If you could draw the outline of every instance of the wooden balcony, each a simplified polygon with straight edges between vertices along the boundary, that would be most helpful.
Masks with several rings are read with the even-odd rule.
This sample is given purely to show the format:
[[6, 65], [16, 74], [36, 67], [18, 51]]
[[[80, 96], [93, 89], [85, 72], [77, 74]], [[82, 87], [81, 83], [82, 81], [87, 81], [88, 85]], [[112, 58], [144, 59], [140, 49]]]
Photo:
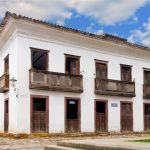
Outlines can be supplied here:
[[71, 92], [79, 93], [83, 92], [83, 79], [82, 75], [69, 75], [67, 74], [54, 72], [44, 71], [35, 70], [31, 69], [29, 72], [30, 82], [29, 88], [31, 89], [48, 90], [54, 91]]
[[150, 99], [150, 85], [144, 84], [143, 87], [143, 98], [146, 99]]
[[133, 82], [127, 82], [115, 80], [105, 79], [106, 80], [102, 79], [95, 79], [95, 94], [104, 95], [116, 96], [131, 97], [135, 97], [135, 83]]
[[4, 93], [8, 91], [9, 91], [9, 74], [6, 73], [4, 74], [0, 77], [0, 93]]

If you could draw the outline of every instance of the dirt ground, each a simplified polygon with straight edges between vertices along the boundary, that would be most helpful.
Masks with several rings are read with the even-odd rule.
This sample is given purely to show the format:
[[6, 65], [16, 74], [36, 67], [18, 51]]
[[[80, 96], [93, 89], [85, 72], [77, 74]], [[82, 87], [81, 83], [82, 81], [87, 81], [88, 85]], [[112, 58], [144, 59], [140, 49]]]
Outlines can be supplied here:
[[132, 138], [137, 137], [135, 138], [142, 137], [146, 137], [148, 136], [150, 139], [150, 134], [145, 134], [147, 135], [142, 134], [137, 135], [137, 134], [135, 135], [121, 135], [101, 136], [97, 136], [81, 137], [36, 137], [21, 139], [17, 139], [4, 137], [0, 137], [0, 150], [43, 150], [45, 146], [51, 145], [55, 145], [58, 143], [56, 142], [67, 140], [77, 140], [96, 139], [119, 138]]
[[4, 138], [0, 137], [0, 150], [43, 150], [46, 145], [56, 144], [57, 140], [58, 141], [60, 140], [56, 138], [54, 139], [43, 137], [45, 138], [34, 138], [24, 139], [20, 139]]

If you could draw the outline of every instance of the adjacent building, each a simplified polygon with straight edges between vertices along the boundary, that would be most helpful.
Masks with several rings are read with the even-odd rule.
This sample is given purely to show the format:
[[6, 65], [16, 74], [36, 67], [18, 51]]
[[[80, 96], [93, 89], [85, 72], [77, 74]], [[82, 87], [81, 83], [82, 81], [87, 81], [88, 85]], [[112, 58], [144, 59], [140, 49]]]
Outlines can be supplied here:
[[138, 132], [150, 130], [150, 48], [129, 43], [127, 40], [107, 34], [97, 35], [52, 24], [7, 12], [0, 26], [0, 104], [0, 132], [19, 133], [54, 133], [77, 132], [114, 132], [133, 131]]

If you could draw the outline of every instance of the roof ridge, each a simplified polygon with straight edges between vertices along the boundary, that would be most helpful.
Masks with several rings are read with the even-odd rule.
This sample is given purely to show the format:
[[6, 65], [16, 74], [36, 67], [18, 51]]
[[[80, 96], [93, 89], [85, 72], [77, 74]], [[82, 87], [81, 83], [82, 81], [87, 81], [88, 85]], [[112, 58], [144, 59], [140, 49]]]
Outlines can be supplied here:
[[102, 34], [103, 35], [91, 33], [89, 32], [83, 31], [76, 29], [72, 29], [74, 28], [67, 27], [60, 25], [52, 23], [37, 19], [35, 19], [28, 17], [20, 15], [21, 14], [17, 15], [16, 13], [12, 13], [9, 11], [8, 10], [5, 14], [5, 15], [0, 25], [2, 27], [4, 27], [7, 22], [11, 17], [15, 19], [21, 19], [37, 23], [50, 26], [51, 27], [64, 30], [67, 31], [68, 31], [80, 34], [91, 37], [99, 39], [102, 39], [106, 41], [111, 41], [118, 44], [119, 42], [119, 44], [123, 44], [127, 45], [131, 47], [141, 48], [142, 49], [146, 49], [150, 50], [150, 47], [148, 47], [132, 43], [131, 43], [124, 38], [114, 35], [106, 33]]

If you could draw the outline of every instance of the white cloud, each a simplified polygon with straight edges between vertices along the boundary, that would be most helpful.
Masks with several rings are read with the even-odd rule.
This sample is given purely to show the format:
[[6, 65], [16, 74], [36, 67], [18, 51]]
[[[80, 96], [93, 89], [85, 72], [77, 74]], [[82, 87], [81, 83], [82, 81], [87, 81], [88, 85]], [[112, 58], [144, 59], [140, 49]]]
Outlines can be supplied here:
[[76, 8], [79, 13], [82, 14], [86, 15], [95, 19], [101, 24], [105, 24], [110, 25], [114, 24], [118, 22], [123, 21], [127, 19], [133, 15], [137, 10], [138, 9], [145, 4], [145, 3], [150, 1], [150, 0], [76, 0]]
[[128, 37], [128, 41], [133, 42], [131, 43], [137, 42], [135, 43], [139, 43], [146, 46], [150, 47], [150, 18], [149, 18], [147, 23], [144, 23], [143, 26], [144, 29], [142, 30], [138, 29], [140, 30], [134, 30], [132, 31], [130, 36]]
[[101, 29], [96, 30], [94, 27], [94, 23], [92, 23], [86, 28], [86, 32], [88, 32], [96, 34], [103, 34], [105, 32], [103, 31], [105, 30]]
[[9, 11], [17, 13], [31, 17], [40, 19], [49, 20], [47, 19], [55, 20], [59, 23], [64, 23], [65, 19], [70, 19], [72, 16], [72, 12], [73, 8], [79, 15], [84, 15], [91, 18], [96, 20], [101, 24], [107, 24], [111, 25], [116, 23], [127, 19], [133, 15], [136, 11], [138, 9], [150, 0], [99, 0], [0, 0], [0, 15], [4, 14], [5, 11], [9, 10]]
[[134, 16], [133, 19], [134, 22], [138, 22], [139, 21], [137, 16]]
[[67, 19], [71, 18], [72, 14], [72, 13], [69, 9], [73, 7], [73, 1], [63, 0], [26, 0], [0, 0], [0, 12], [2, 12], [3, 16], [5, 11], [10, 11], [18, 14], [18, 13], [26, 16], [31, 17], [38, 19], [49, 20], [49, 19], [54, 20], [56, 20], [57, 24], [58, 23], [64, 24], [62, 23]]
[[101, 29], [97, 31], [97, 34], [103, 34], [104, 32], [105, 31]]

